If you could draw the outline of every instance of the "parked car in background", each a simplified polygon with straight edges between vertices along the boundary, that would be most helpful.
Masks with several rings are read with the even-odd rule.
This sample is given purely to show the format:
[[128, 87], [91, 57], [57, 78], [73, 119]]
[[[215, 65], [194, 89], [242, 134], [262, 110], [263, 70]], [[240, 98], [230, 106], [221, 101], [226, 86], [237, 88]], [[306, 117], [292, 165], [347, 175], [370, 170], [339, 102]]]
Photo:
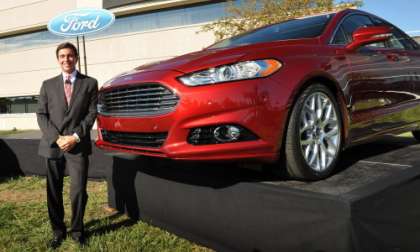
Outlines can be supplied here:
[[315, 180], [324, 178], [332, 172], [343, 149], [387, 133], [399, 133], [410, 131], [420, 140], [420, 51], [417, 43], [398, 28], [378, 17], [361, 10], [349, 10], [291, 20], [261, 28], [217, 43], [203, 50], [154, 64], [144, 65], [116, 77], [104, 84], [100, 91], [98, 123], [99, 137], [96, 144], [103, 149], [142, 155], [185, 160], [242, 160], [255, 159], [265, 162], [274, 162], [282, 157], [284, 165], [279, 164], [278, 169], [285, 169], [288, 175], [296, 179]]

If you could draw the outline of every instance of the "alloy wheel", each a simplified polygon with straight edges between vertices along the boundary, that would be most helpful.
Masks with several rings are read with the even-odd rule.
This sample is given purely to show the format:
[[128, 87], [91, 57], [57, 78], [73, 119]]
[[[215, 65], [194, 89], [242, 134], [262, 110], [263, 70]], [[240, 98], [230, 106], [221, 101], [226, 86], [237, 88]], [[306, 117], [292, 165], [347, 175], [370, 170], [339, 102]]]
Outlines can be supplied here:
[[304, 102], [300, 118], [299, 128], [300, 144], [303, 157], [309, 167], [317, 172], [323, 172], [330, 166], [337, 157], [339, 151], [341, 138], [340, 133], [341, 131], [336, 109], [330, 98], [325, 94], [321, 92], [315, 92], [307, 97]]

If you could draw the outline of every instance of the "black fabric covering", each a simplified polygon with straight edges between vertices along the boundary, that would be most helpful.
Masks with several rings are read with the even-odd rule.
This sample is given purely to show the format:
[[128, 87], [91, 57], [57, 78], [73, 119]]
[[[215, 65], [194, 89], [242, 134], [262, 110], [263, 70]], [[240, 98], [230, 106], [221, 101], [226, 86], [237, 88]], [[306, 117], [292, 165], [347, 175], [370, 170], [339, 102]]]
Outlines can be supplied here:
[[23, 175], [23, 172], [20, 167], [18, 159], [15, 153], [4, 140], [0, 139], [0, 177], [10, 177]]
[[347, 195], [347, 200], [350, 204], [351, 209], [353, 241], [356, 251], [420, 251], [420, 198], [419, 194], [420, 190], [420, 166], [405, 171], [401, 171], [397, 176], [389, 177], [372, 185], [369, 192], [364, 189], [357, 190]]
[[[38, 152], [39, 139], [0, 139], [0, 176], [3, 177], [8, 176], [33, 175], [46, 176], [46, 168], [44, 159], [37, 154]], [[95, 179], [104, 179], [107, 177], [107, 173], [111, 171], [112, 157], [105, 155], [103, 151], [97, 148], [93, 148], [93, 152], [90, 158], [91, 162], [89, 168], [88, 177]], [[64, 173], [68, 176], [68, 170]]]
[[110, 179], [109, 195], [110, 205], [128, 213], [132, 218], [138, 218], [219, 251], [386, 251], [420, 251], [420, 174], [419, 145], [411, 139], [395, 138], [387, 138], [382, 141], [353, 148], [345, 152], [337, 174], [323, 181], [308, 183], [274, 178], [269, 174], [237, 168], [234, 164], [218, 163], [197, 163], [166, 161], [160, 159], [142, 158], [130, 160], [115, 157], [113, 164], [113, 175]]
[[[352, 251], [363, 252], [420, 251], [420, 145], [411, 138], [388, 137], [380, 141], [355, 147], [344, 152], [336, 174], [323, 181], [307, 183], [276, 177], [269, 173], [240, 168], [233, 163], [176, 162], [162, 159], [118, 157], [112, 158], [95, 147], [91, 157], [89, 178], [107, 178], [109, 205], [128, 213], [131, 218], [143, 220], [218, 251]], [[0, 139], [0, 176], [29, 175], [45, 175], [45, 161], [37, 155], [38, 139]]]
[[[125, 205], [128, 214], [164, 228], [188, 238], [221, 251], [289, 251], [293, 248], [303, 251], [318, 251], [322, 249], [329, 251], [350, 251], [349, 237], [345, 235], [348, 229], [349, 208], [343, 202], [327, 195], [323, 195], [289, 188], [281, 186], [275, 186], [252, 182], [240, 182], [231, 184], [226, 181], [226, 186], [216, 183], [212, 185], [200, 186], [200, 179], [194, 183], [185, 184], [188, 176], [198, 176], [198, 170], [207, 169], [205, 173], [216, 173], [222, 176], [224, 172], [221, 167], [212, 172], [210, 167], [199, 167], [196, 171], [183, 169], [185, 177], [177, 172], [164, 168], [138, 169], [148, 164], [148, 160], [139, 160], [131, 164], [124, 160], [115, 159], [114, 163], [125, 166], [114, 175], [115, 197], [110, 204], [122, 210]], [[335, 240], [331, 240], [331, 234], [342, 234]], [[120, 186], [126, 182], [132, 189]], [[133, 177], [133, 170], [137, 171]], [[132, 204], [138, 202], [137, 206]]]

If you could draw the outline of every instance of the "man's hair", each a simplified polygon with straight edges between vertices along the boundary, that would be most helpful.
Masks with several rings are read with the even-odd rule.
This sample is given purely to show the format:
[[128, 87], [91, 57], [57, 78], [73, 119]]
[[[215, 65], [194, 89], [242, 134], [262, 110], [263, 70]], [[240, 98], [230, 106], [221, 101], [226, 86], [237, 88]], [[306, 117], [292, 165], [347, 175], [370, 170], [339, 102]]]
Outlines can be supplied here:
[[64, 43], [59, 44], [56, 49], [56, 56], [58, 60], [58, 56], [59, 50], [67, 48], [73, 50], [74, 53], [76, 57], [78, 56], [78, 52], [76, 48], [72, 43], [68, 42], [64, 42]]

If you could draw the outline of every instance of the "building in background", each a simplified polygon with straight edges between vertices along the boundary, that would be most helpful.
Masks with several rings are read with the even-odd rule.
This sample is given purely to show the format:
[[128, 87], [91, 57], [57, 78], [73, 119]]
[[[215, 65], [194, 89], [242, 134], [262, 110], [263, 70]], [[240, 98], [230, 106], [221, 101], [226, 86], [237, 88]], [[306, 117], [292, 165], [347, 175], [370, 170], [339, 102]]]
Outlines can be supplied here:
[[[86, 49], [88, 74], [98, 79], [99, 85], [117, 74], [146, 63], [163, 60], [194, 51], [200, 50], [214, 42], [214, 37], [212, 33], [197, 33], [202, 25], [215, 20], [226, 15], [225, 9], [226, 1], [182, 0], [67, 0], [60, 1], [52, 0], [22, 0], [18, 1], [4, 0], [0, 7], [0, 130], [16, 129], [38, 129], [35, 113], [37, 106], [37, 97], [43, 80], [56, 75], [60, 73], [55, 57], [55, 49], [58, 44], [65, 41], [76, 43], [76, 39], [59, 37], [48, 32], [46, 27], [49, 20], [62, 12], [78, 8], [87, 7], [103, 8], [112, 11], [116, 17], [115, 23], [106, 30], [86, 36]], [[81, 49], [81, 59], [85, 55]], [[81, 67], [83, 73], [84, 68], [83, 63]]]
[[[167, 59], [193, 51], [200, 50], [214, 42], [214, 37], [212, 33], [198, 32], [202, 25], [225, 16], [226, 1], [201, 0], [47, 0], [3, 0], [0, 7], [0, 130], [19, 129], [38, 129], [35, 113], [37, 106], [37, 99], [42, 80], [60, 74], [55, 57], [55, 49], [58, 44], [65, 41], [76, 43], [76, 39], [59, 37], [48, 32], [46, 27], [49, 20], [60, 13], [77, 8], [92, 7], [108, 9], [116, 15], [116, 22], [106, 30], [86, 36], [86, 47], [88, 74], [98, 79], [100, 85], [117, 74], [143, 64]], [[85, 55], [81, 49], [81, 59]], [[81, 64], [82, 73], [85, 67]]]

